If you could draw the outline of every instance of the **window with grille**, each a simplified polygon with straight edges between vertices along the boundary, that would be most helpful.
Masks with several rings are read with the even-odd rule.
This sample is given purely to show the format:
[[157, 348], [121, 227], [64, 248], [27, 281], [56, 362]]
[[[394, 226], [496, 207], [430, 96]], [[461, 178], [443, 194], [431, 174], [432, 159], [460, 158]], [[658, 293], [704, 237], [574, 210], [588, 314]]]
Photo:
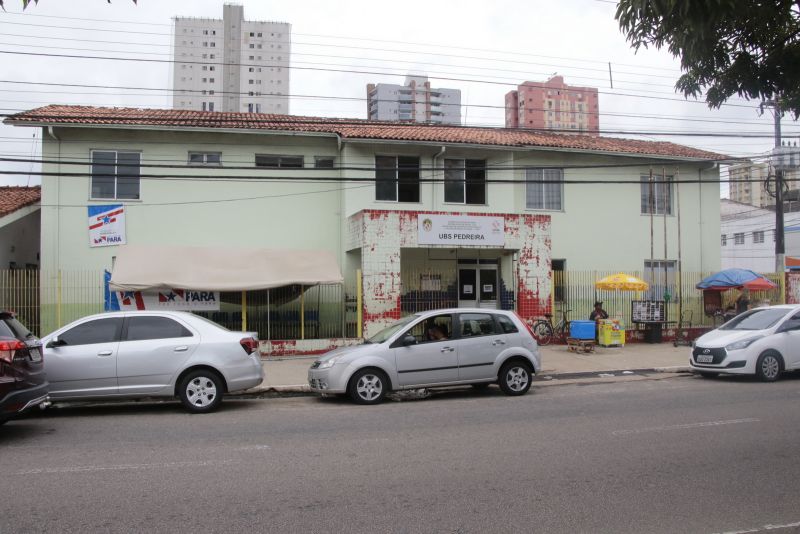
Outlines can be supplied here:
[[641, 214], [665, 214], [670, 215], [673, 213], [672, 206], [672, 186], [673, 176], [668, 176], [664, 177], [660, 176], [653, 176], [651, 182], [649, 174], [641, 176]]
[[221, 152], [190, 152], [188, 154], [188, 162], [190, 165], [213, 166], [221, 166]]
[[753, 242], [756, 243], [764, 243], [764, 231], [754, 231], [753, 234]]
[[559, 211], [563, 209], [563, 169], [526, 169], [526, 209], [551, 210]]
[[744, 244], [744, 233], [734, 233], [734, 244], [736, 245], [740, 245]]
[[721, 246], [727, 246], [727, 235], [723, 234], [721, 236]]

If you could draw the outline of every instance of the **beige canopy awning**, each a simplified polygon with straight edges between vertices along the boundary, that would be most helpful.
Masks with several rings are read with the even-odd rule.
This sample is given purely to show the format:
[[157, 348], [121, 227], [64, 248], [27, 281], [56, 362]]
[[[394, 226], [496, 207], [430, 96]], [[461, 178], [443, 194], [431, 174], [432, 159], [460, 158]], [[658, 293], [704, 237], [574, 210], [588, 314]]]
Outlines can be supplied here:
[[156, 246], [125, 245], [120, 247], [114, 261], [110, 283], [111, 289], [123, 291], [141, 291], [161, 289], [191, 289], [201, 291], [238, 291], [267, 289], [295, 284], [312, 285], [343, 282], [343, 278], [335, 257], [330, 251], [314, 250], [285, 250], [208, 247]]

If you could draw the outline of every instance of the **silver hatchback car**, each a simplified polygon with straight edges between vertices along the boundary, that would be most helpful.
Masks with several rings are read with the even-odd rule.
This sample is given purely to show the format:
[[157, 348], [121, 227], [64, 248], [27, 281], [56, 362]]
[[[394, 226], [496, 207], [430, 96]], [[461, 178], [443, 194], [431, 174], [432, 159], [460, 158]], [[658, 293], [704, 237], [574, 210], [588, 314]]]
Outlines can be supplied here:
[[224, 393], [240, 391], [259, 385], [264, 377], [258, 349], [257, 334], [250, 332], [233, 332], [211, 321], [188, 312], [166, 311], [132, 311], [106, 313], [85, 317], [59, 329], [43, 338], [45, 371], [50, 382], [50, 394], [52, 401], [148, 397], [178, 397], [187, 410], [194, 413], [210, 412], [218, 407]]
[[381, 402], [388, 391], [469, 384], [481, 387], [496, 382], [507, 395], [523, 395], [530, 388], [533, 375], [541, 370], [541, 361], [537, 343], [527, 324], [511, 311], [457, 308], [424, 312], [408, 316], [386, 328], [361, 345], [341, 348], [328, 352], [313, 363], [307, 374], [311, 390], [323, 394], [347, 394], [358, 404], [375, 404]]

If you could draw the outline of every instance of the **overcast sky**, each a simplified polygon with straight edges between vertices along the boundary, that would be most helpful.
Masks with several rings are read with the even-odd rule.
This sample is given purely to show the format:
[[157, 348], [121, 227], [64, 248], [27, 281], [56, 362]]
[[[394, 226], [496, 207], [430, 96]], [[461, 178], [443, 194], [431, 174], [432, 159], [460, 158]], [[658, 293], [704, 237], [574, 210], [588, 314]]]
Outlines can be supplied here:
[[[401, 83], [408, 72], [427, 74], [433, 86], [462, 90], [462, 120], [469, 125], [503, 126], [504, 94], [525, 80], [544, 81], [555, 72], [564, 76], [567, 84], [595, 86], [600, 90], [600, 128], [620, 136], [672, 141], [735, 156], [757, 156], [772, 147], [772, 116], [758, 116], [757, 103], [734, 99], [720, 110], [709, 110], [704, 103], [687, 102], [673, 90], [680, 63], [665, 51], [643, 50], [636, 54], [625, 41], [614, 18], [615, 4], [605, 0], [536, 0], [525, 2], [472, 0], [431, 2], [414, 0], [388, 5], [379, 1], [279, 0], [268, 2], [242, 1], [247, 20], [277, 20], [292, 25], [291, 114], [366, 118], [366, 83]], [[176, 16], [222, 18], [222, 0], [139, 0], [138, 6], [129, 0], [113, 0], [112, 5], [100, 0], [42, 0], [22, 13], [21, 0], [5, 0], [7, 12], [0, 14], [2, 62], [0, 113], [8, 114], [53, 103], [137, 107], [170, 107], [171, 67], [170, 63], [53, 57], [21, 54], [62, 54], [171, 60], [172, 18]], [[39, 157], [38, 130], [0, 126], [0, 157]], [[17, 175], [0, 177], [0, 184], [38, 184], [38, 177], [26, 174], [36, 165], [3, 163], [1, 169], [18, 171]], [[800, 136], [800, 128], [789, 118], [783, 118], [784, 136]], [[764, 133], [763, 138], [721, 137], [745, 133]], [[669, 136], [667, 133], [710, 133], [707, 137]], [[114, 87], [109, 89], [69, 87], [62, 84]], [[365, 74], [330, 70], [375, 72]]]

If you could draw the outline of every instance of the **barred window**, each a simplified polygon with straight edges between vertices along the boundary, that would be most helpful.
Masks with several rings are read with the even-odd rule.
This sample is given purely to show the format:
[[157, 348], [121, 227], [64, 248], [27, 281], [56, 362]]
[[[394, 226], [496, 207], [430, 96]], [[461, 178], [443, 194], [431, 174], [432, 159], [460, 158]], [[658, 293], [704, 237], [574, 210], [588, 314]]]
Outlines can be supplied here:
[[753, 243], [764, 243], [764, 231], [754, 231], [753, 234]]
[[554, 210], [558, 211], [563, 209], [563, 169], [526, 169], [526, 209], [550, 210]]
[[740, 245], [744, 244], [745, 239], [744, 238], [744, 233], [734, 233], [734, 244], [736, 245]]
[[673, 176], [662, 177], [653, 175], [651, 184], [649, 175], [643, 175], [641, 178], [641, 214], [665, 214], [670, 215], [673, 213], [672, 208], [672, 186]]

